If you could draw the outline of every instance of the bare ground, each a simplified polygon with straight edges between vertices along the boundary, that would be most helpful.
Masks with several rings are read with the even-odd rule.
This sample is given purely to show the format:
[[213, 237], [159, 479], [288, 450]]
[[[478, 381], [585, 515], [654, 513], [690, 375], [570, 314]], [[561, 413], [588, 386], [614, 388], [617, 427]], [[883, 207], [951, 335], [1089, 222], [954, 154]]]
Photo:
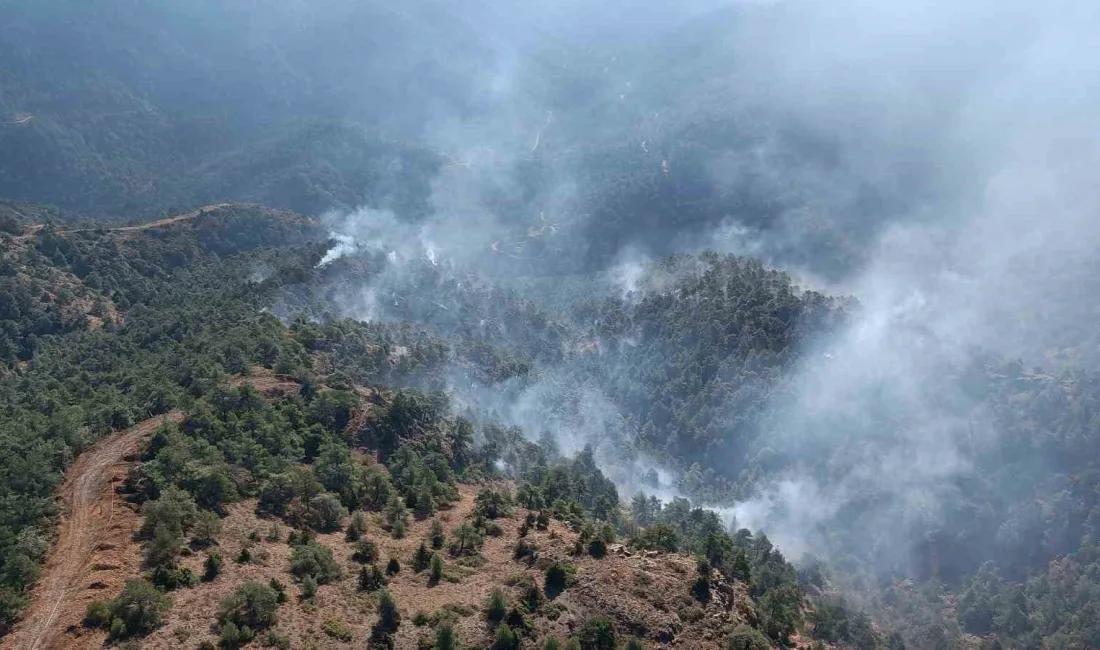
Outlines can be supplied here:
[[122, 568], [117, 557], [120, 549], [130, 545], [131, 525], [138, 518], [123, 503], [112, 487], [112, 480], [125, 475], [127, 464], [124, 458], [140, 450], [145, 440], [165, 421], [180, 422], [185, 415], [180, 411], [172, 411], [164, 416], [150, 419], [102, 440], [80, 456], [67, 473], [61, 489], [62, 513], [59, 523], [57, 541], [49, 556], [42, 576], [31, 592], [31, 604], [21, 622], [0, 647], [29, 650], [70, 647], [58, 636], [67, 626], [77, 624], [83, 616], [88, 592], [110, 591], [111, 584], [99, 574]]
[[[105, 638], [103, 632], [91, 633], [79, 627], [87, 606], [92, 600], [112, 598], [120, 592], [126, 580], [140, 574], [140, 546], [133, 538], [141, 523], [141, 516], [121, 498], [115, 488], [125, 480], [133, 456], [143, 449], [147, 438], [165, 421], [179, 423], [186, 417], [182, 411], [174, 410], [165, 415], [150, 419], [103, 439], [81, 455], [68, 470], [59, 494], [62, 512], [58, 524], [57, 539], [48, 556], [42, 575], [31, 592], [31, 603], [22, 620], [0, 644], [0, 649], [36, 650], [41, 649], [99, 647]], [[298, 392], [299, 384], [263, 368], [255, 368], [249, 376], [235, 377], [230, 384], [234, 386], [246, 384], [265, 394]]]

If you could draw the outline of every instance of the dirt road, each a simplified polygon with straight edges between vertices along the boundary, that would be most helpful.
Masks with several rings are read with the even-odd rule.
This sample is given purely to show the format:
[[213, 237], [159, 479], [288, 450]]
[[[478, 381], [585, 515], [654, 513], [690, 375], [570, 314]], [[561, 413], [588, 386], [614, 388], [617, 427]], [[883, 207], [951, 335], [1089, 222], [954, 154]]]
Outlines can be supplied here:
[[[113, 483], [123, 481], [130, 463], [127, 458], [142, 450], [148, 437], [165, 421], [179, 423], [186, 417], [182, 411], [174, 410], [165, 415], [150, 419], [103, 439], [81, 455], [67, 471], [60, 492], [62, 511], [58, 524], [58, 537], [49, 554], [41, 576], [32, 591], [30, 604], [22, 620], [8, 636], [0, 640], [0, 650], [46, 650], [94, 647], [102, 643], [102, 635], [92, 638], [65, 634], [71, 626], [78, 626], [91, 599], [110, 599], [120, 591], [125, 580], [135, 576], [140, 568], [140, 550], [131, 537], [141, 522], [140, 515], [128, 509], [113, 488]], [[249, 375], [231, 378], [230, 386], [248, 385], [266, 395], [298, 393], [300, 384], [263, 368], [254, 368]]]
[[[121, 232], [138, 231], [160, 227], [184, 221], [192, 220], [204, 212], [224, 208], [233, 205], [229, 203], [222, 203], [209, 205], [194, 211], [149, 222], [135, 225], [101, 228], [107, 231]], [[44, 227], [42, 224], [32, 224], [25, 227], [24, 233], [13, 238], [15, 242], [22, 242], [31, 239], [38, 235]], [[85, 232], [99, 230], [100, 226], [92, 228], [61, 228], [54, 231], [59, 234]]]
[[58, 637], [64, 629], [58, 624], [64, 612], [66, 619], [72, 617], [66, 595], [83, 588], [91, 570], [90, 559], [105, 538], [118, 509], [123, 507], [111, 488], [111, 479], [125, 458], [141, 449], [144, 442], [165, 420], [178, 423], [185, 417], [182, 411], [172, 411], [164, 416], [150, 419], [102, 440], [80, 456], [67, 473], [61, 489], [63, 511], [58, 528], [58, 539], [49, 556], [42, 575], [31, 593], [31, 604], [21, 622], [0, 646], [5, 649], [41, 650], [65, 647], [65, 641]]

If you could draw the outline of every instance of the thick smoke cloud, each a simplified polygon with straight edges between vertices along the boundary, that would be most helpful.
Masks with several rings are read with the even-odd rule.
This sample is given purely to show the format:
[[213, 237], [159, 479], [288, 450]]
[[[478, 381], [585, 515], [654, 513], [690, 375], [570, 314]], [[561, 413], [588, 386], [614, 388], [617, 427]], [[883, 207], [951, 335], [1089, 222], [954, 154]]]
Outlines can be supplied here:
[[[824, 531], [842, 515], [862, 524], [871, 556], [891, 568], [905, 561], [915, 523], [925, 531], [943, 524], [944, 510], [958, 499], [957, 487], [999, 432], [981, 402], [967, 398], [958, 379], [972, 351], [980, 348], [1039, 364], [1051, 364], [1051, 350], [1075, 346], [1077, 359], [1094, 360], [1096, 340], [1074, 329], [1088, 311], [1081, 301], [1095, 285], [1100, 209], [1096, 187], [1100, 97], [1088, 90], [1100, 82], [1100, 55], [1086, 25], [1095, 24], [1097, 9], [1090, 3], [977, 3], [901, 2], [897, 3], [824, 3], [785, 14], [773, 27], [766, 44], [747, 48], [763, 62], [767, 101], [797, 114], [815, 129], [837, 132], [847, 161], [868, 184], [907, 184], [907, 176], [887, 177], [916, 161], [926, 185], [914, 187], [906, 212], [884, 227], [868, 264], [846, 285], [861, 302], [851, 327], [807, 357], [795, 378], [792, 398], [775, 404], [775, 445], [798, 460], [789, 475], [777, 477], [758, 499], [738, 506], [741, 521], [770, 530], [785, 549], [829, 555], [841, 552], [826, 541]], [[829, 472], [815, 477], [807, 468], [824, 460]], [[889, 432], [873, 428], [893, 420]]]
[[[841, 516], [868, 531], [865, 551], [885, 569], [905, 565], [912, 531], [934, 529], [960, 495], [959, 486], [1000, 433], [985, 404], [957, 388], [977, 349], [1048, 365], [1060, 363], [1069, 347], [1078, 361], [1093, 362], [1098, 339], [1079, 324], [1096, 321], [1090, 302], [1100, 251], [1100, 200], [1095, 179], [1100, 168], [1100, 55], [1091, 31], [1100, 13], [1090, 2], [950, 2], [913, 0], [886, 2], [731, 3], [639, 12], [608, 4], [494, 8], [487, 67], [476, 83], [482, 109], [468, 114], [442, 112], [426, 122], [422, 135], [448, 162], [433, 184], [433, 215], [416, 227], [390, 222], [372, 211], [349, 216], [336, 229], [351, 249], [380, 236], [406, 259], [437, 259], [490, 276], [539, 275], [577, 267], [599, 239], [602, 194], [587, 191], [583, 152], [594, 145], [623, 147], [653, 184], [674, 183], [687, 156], [678, 138], [711, 118], [730, 119], [741, 134], [690, 159], [705, 196], [755, 196], [746, 205], [770, 205], [766, 228], [752, 207], [652, 232], [641, 222], [635, 236], [612, 242], [605, 276], [607, 294], [627, 298], [664, 285], [645, 275], [646, 261], [661, 253], [712, 248], [757, 257], [790, 270], [813, 288], [853, 294], [859, 301], [847, 328], [809, 348], [764, 421], [770, 447], [789, 462], [789, 470], [762, 485], [757, 497], [732, 507], [740, 524], [764, 528], [789, 552], [836, 556], [827, 528]], [[491, 396], [471, 393], [463, 397], [536, 434], [546, 428], [572, 450], [589, 441], [608, 450], [631, 439], [621, 411], [576, 365], [548, 367], [537, 383]], [[564, 59], [594, 70], [595, 90], [561, 101], [542, 58], [549, 44], [567, 44]], [[397, 265], [359, 291], [364, 295], [410, 291]], [[629, 457], [624, 466], [606, 465], [624, 488], [634, 489], [647, 460]], [[836, 265], [837, 247], [820, 245], [842, 234], [860, 246], [851, 259]], [[677, 83], [675, 96], [663, 99], [659, 80]], [[375, 306], [348, 315], [379, 319]], [[553, 409], [566, 402], [579, 406], [571, 415]], [[689, 51], [697, 36], [705, 52]]]

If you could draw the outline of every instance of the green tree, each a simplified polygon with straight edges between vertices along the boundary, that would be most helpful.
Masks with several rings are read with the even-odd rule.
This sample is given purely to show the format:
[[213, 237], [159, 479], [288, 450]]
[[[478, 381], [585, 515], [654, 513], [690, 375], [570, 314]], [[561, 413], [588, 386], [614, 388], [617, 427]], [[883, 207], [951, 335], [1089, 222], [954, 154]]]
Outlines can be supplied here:
[[219, 622], [223, 624], [231, 622], [240, 627], [246, 626], [255, 631], [275, 625], [277, 617], [278, 593], [269, 586], [255, 581], [246, 581], [236, 588], [232, 594], [219, 601]]
[[477, 553], [483, 540], [482, 536], [473, 525], [468, 522], [464, 522], [452, 532], [452, 541], [450, 549], [451, 554], [456, 556], [469, 555], [473, 555]]
[[376, 562], [379, 558], [379, 553], [377, 545], [374, 541], [368, 540], [360, 540], [356, 545], [352, 558], [355, 561], [362, 564], [368, 564]]
[[436, 629], [435, 643], [432, 650], [457, 650], [458, 646], [458, 641], [452, 625], [448, 621], [443, 621]]
[[610, 620], [603, 617], [594, 617], [584, 622], [578, 635], [581, 647], [585, 650], [615, 650], [617, 643], [616, 633]]
[[221, 519], [216, 512], [208, 510], [200, 510], [197, 515], [192, 531], [192, 543], [198, 546], [210, 546], [216, 542], [216, 538], [221, 529]]
[[376, 565], [371, 564], [361, 568], [358, 578], [359, 590], [367, 592], [374, 592], [386, 586], [387, 582], [386, 577]]
[[118, 638], [147, 635], [161, 625], [163, 615], [171, 606], [172, 602], [151, 584], [143, 580], [128, 580], [120, 595], [111, 601], [109, 606], [111, 621], [111, 637]]
[[361, 537], [367, 530], [367, 522], [365, 517], [361, 511], [356, 511], [353, 514], [346, 530], [346, 540], [350, 542], [355, 542], [359, 541]]
[[150, 536], [154, 534], [158, 526], [163, 526], [177, 537], [181, 538], [190, 530], [196, 519], [198, 511], [194, 501], [189, 494], [178, 488], [171, 486], [163, 491], [160, 498], [154, 501], [147, 502], [143, 508], [144, 519], [141, 531], [143, 535]]
[[794, 633], [801, 621], [801, 596], [796, 587], [792, 586], [783, 586], [771, 590], [764, 594], [760, 601], [761, 618], [766, 632], [771, 638], [785, 642], [788, 637]]
[[573, 569], [570, 565], [555, 561], [548, 566], [545, 571], [544, 589], [547, 595], [551, 599], [556, 598], [560, 593], [566, 589], [572, 579]]
[[432, 584], [437, 584], [442, 579], [444, 566], [442, 558], [438, 553], [433, 553], [431, 560], [430, 580]]
[[209, 551], [204, 562], [204, 572], [203, 579], [207, 581], [211, 581], [215, 579], [221, 571], [223, 564], [223, 559], [220, 551], [216, 548]]
[[424, 543], [421, 543], [416, 552], [412, 561], [412, 566], [415, 573], [420, 573], [429, 567], [431, 559], [431, 555]]
[[521, 636], [507, 624], [502, 624], [497, 629], [494, 642], [491, 647], [491, 650], [518, 650], [521, 646]]
[[347, 511], [336, 496], [328, 493], [313, 497], [309, 502], [310, 524], [316, 529], [323, 532], [329, 532], [337, 530], [341, 524], [343, 518], [347, 516]]
[[486, 618], [492, 624], [498, 624], [504, 619], [507, 609], [507, 605], [502, 591], [498, 588], [492, 591], [486, 602]]
[[445, 541], [445, 535], [442, 523], [437, 519], [433, 519], [430, 525], [430, 541], [432, 548], [438, 550], [444, 547]]
[[306, 543], [294, 546], [291, 555], [291, 572], [300, 579], [310, 577], [318, 583], [323, 584], [336, 579], [341, 575], [340, 565], [335, 561], [331, 550], [319, 544], [314, 540], [310, 540]]
[[396, 604], [392, 596], [388, 590], [382, 589], [379, 594], [378, 603], [378, 610], [379, 618], [377, 624], [379, 628], [391, 634], [397, 630], [401, 621], [401, 616]]
[[734, 629], [727, 641], [726, 646], [727, 650], [771, 650], [772, 646], [768, 638], [759, 631], [746, 625], [740, 625]]

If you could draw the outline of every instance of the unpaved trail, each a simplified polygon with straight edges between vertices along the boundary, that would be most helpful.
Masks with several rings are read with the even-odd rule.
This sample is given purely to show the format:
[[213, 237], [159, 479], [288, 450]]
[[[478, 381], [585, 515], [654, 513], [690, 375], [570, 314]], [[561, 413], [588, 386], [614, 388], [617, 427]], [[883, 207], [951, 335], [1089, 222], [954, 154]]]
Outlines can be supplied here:
[[[143, 421], [130, 428], [104, 438], [82, 454], [68, 470], [60, 490], [62, 513], [58, 523], [58, 537], [49, 554], [41, 576], [31, 591], [30, 605], [21, 621], [8, 636], [0, 640], [0, 650], [46, 650], [89, 647], [93, 639], [64, 635], [68, 627], [79, 625], [88, 601], [94, 598], [107, 599], [117, 594], [126, 578], [131, 577], [138, 567], [126, 565], [141, 562], [130, 539], [141, 518], [126, 507], [111, 485], [125, 477], [129, 457], [143, 449], [146, 440], [163, 422], [180, 423], [187, 417], [183, 411], [173, 410], [164, 415]], [[230, 386], [248, 385], [264, 394], [294, 394], [301, 388], [297, 382], [263, 368], [254, 368], [249, 375], [231, 378]]]
[[[191, 212], [136, 225], [109, 228], [106, 230], [115, 231], [136, 231], [149, 229], [168, 225], [179, 222], [193, 219], [206, 211], [219, 209], [227, 207], [233, 204], [225, 203], [219, 204], [212, 204]], [[79, 232], [79, 230], [72, 230], [66, 232]]]
[[62, 510], [56, 543], [51, 551], [41, 577], [32, 591], [31, 604], [22, 620], [0, 646], [5, 649], [35, 650], [65, 647], [57, 637], [63, 630], [58, 624], [61, 613], [66, 611], [66, 596], [81, 588], [90, 571], [89, 561], [111, 524], [115, 509], [122, 507], [114, 497], [110, 482], [116, 465], [140, 449], [145, 440], [165, 421], [177, 423], [184, 419], [183, 411], [173, 410], [165, 415], [149, 419], [104, 439], [82, 454], [68, 470], [61, 488]]
[[[146, 230], [194, 219], [204, 212], [229, 207], [234, 204], [228, 203], [220, 203], [206, 206], [190, 212], [136, 225], [109, 227], [103, 228], [99, 227], [60, 229], [54, 231], [59, 234], [88, 232], [102, 229], [113, 232], [128, 232]], [[23, 242], [37, 236], [44, 227], [43, 224], [32, 224], [25, 227], [25, 232], [13, 238], [17, 242]]]

